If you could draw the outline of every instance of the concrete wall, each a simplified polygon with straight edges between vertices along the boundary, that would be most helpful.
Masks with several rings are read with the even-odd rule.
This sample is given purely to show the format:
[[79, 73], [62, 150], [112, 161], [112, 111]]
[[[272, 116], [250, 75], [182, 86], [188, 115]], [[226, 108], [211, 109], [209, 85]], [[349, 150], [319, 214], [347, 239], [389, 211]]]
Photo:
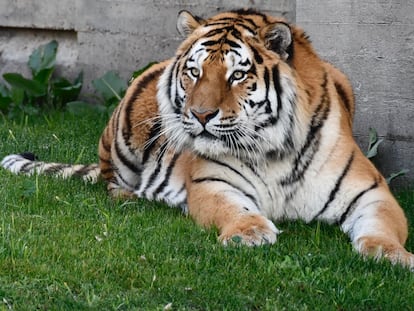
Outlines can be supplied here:
[[253, 7], [274, 15], [282, 15], [292, 22], [296, 22], [307, 31], [320, 55], [332, 62], [349, 75], [354, 86], [357, 100], [357, 109], [354, 134], [362, 147], [366, 146], [369, 127], [374, 127], [385, 140], [381, 147], [377, 163], [385, 175], [406, 167], [412, 171], [404, 178], [399, 180], [400, 186], [414, 181], [414, 77], [414, 2], [410, 0], [290, 0], [235, 0], [231, 1], [217, 0], [207, 1], [197, 0], [86, 0], [60, 1], [40, 0], [0, 0], [0, 73], [15, 71], [28, 73], [25, 64], [31, 52], [39, 45], [56, 38], [59, 42], [58, 62], [60, 74], [74, 76], [82, 69], [85, 74], [85, 92], [91, 92], [90, 81], [110, 70], [117, 71], [127, 80], [132, 72], [150, 62], [170, 58], [181, 39], [175, 29], [177, 12], [183, 8], [202, 16], [209, 16], [223, 10], [244, 7]]
[[382, 172], [386, 175], [404, 168], [410, 169], [410, 173], [404, 178], [396, 180], [396, 184], [403, 185], [414, 180], [414, 2], [409, 0], [346, 0], [297, 0], [296, 20], [309, 34], [315, 47], [320, 54], [343, 70], [351, 78], [356, 96], [356, 112], [354, 134], [362, 147], [367, 146], [369, 128], [374, 127], [385, 140], [380, 147], [379, 155], [375, 162]]
[[260, 0], [239, 0], [227, 1], [215, 0], [211, 1], [195, 0], [78, 0], [71, 1], [28, 0], [0, 0], [0, 74], [20, 69], [24, 65], [33, 49], [43, 43], [56, 39], [60, 44], [58, 52], [58, 62], [67, 74], [73, 75], [82, 69], [85, 73], [86, 86], [90, 85], [89, 81], [110, 70], [117, 70], [126, 80], [136, 70], [153, 61], [158, 61], [171, 57], [182, 39], [176, 31], [176, 19], [178, 11], [185, 9], [202, 16], [209, 16], [225, 10], [244, 7], [254, 7], [275, 15], [282, 15], [293, 20], [295, 12], [295, 1], [281, 0], [276, 4], [270, 1]]

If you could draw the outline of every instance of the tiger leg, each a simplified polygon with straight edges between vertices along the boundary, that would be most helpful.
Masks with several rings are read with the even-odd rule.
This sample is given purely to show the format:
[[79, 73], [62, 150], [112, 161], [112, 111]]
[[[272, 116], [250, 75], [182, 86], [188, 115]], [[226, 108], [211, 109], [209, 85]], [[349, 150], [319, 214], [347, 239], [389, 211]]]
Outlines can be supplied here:
[[133, 192], [123, 188], [118, 184], [115, 182], [109, 182], [107, 186], [107, 190], [110, 196], [114, 199], [131, 199], [136, 198], [136, 196]]
[[408, 232], [406, 219], [402, 210], [396, 201], [385, 187], [374, 190], [364, 197], [347, 220], [342, 225], [343, 230], [349, 234], [353, 244], [357, 251], [366, 256], [374, 257], [375, 259], [386, 258], [394, 264], [397, 263], [414, 270], [414, 255], [406, 250], [403, 246], [407, 238]]
[[276, 242], [277, 234], [280, 232], [271, 221], [262, 215], [260, 213], [256, 207], [243, 197], [242, 193], [237, 193], [230, 186], [212, 182], [207, 183], [201, 182], [191, 184], [188, 193], [187, 201], [189, 214], [197, 223], [203, 226], [208, 227], [214, 226], [218, 228], [220, 233], [219, 240], [225, 245], [233, 242], [251, 246], [266, 244], [272, 244]]
[[107, 182], [107, 190], [110, 196], [115, 199], [127, 199], [131, 198], [136, 197], [133, 192], [128, 190], [121, 186], [117, 180], [115, 172], [116, 168], [113, 158], [114, 149], [112, 146], [114, 138], [112, 130], [114, 126], [113, 124], [113, 118], [111, 118], [109, 125], [105, 129], [100, 139], [98, 148], [99, 154], [99, 165], [102, 178]]

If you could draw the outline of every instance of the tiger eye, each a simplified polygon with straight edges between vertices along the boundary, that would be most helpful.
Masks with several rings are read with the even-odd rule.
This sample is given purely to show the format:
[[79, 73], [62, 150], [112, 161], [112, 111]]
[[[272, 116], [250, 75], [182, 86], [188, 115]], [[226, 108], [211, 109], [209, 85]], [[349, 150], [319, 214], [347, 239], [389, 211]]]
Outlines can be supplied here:
[[238, 70], [236, 71], [234, 71], [232, 75], [233, 80], [242, 80], [240, 79], [244, 78], [245, 74], [245, 72]]
[[200, 73], [200, 70], [197, 68], [194, 67], [190, 69], [191, 75], [194, 77], [198, 77]]

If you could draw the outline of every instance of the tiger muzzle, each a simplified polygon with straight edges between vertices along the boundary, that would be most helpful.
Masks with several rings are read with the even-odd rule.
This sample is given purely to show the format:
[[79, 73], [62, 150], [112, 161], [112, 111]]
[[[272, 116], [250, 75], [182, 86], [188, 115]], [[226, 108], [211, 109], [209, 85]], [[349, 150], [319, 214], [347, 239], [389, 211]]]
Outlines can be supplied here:
[[193, 109], [194, 108], [190, 109], [190, 111], [191, 113], [203, 127], [212, 119], [219, 114], [219, 109], [215, 110], [216, 111], [210, 110], [205, 110], [201, 108], [197, 109]]

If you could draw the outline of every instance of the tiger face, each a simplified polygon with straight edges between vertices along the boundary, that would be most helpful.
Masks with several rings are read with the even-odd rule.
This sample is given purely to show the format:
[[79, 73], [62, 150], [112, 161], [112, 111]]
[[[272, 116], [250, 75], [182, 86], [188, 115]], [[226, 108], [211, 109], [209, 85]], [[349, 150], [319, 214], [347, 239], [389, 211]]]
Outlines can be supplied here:
[[270, 153], [283, 154], [294, 147], [294, 120], [296, 96], [296, 89], [293, 74], [288, 63], [289, 59], [288, 51], [291, 44], [291, 32], [288, 25], [279, 21], [270, 22], [256, 16], [256, 20], [242, 19], [230, 19], [220, 15], [205, 21], [194, 17], [187, 12], [181, 12], [178, 21], [178, 29], [188, 37], [180, 47], [175, 58], [160, 78], [158, 97], [160, 105], [160, 112], [168, 142], [177, 150], [188, 148], [201, 156], [216, 157], [228, 154], [241, 158], [261, 159]]

